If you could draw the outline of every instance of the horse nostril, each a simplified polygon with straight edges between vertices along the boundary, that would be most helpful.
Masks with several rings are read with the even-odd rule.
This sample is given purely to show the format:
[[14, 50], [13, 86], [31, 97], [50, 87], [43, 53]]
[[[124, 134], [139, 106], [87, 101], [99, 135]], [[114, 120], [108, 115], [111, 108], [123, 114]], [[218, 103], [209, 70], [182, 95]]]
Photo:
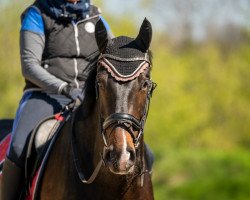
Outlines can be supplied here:
[[134, 150], [132, 149], [128, 149], [127, 151], [130, 155], [130, 159], [129, 157], [130, 161], [135, 162], [136, 155]]
[[111, 150], [107, 150], [104, 155], [104, 160], [108, 162], [111, 160]]

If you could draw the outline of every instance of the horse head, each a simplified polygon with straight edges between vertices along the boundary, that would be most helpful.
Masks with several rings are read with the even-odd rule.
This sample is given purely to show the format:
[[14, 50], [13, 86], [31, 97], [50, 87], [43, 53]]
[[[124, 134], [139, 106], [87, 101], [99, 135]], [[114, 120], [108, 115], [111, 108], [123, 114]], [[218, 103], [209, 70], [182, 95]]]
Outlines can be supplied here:
[[136, 163], [138, 159], [140, 150], [144, 144], [142, 134], [148, 110], [150, 97], [155, 86], [150, 77], [151, 63], [151, 55], [149, 49], [152, 37], [152, 29], [149, 21], [145, 19], [142, 24], [137, 38], [133, 38], [122, 36], [111, 39], [108, 38], [103, 22], [100, 19], [96, 25], [96, 40], [101, 54], [99, 58], [97, 70], [96, 83], [97, 99], [99, 107], [101, 126], [103, 138], [105, 145], [103, 156], [104, 161], [111, 171], [116, 174], [129, 174], [134, 172]]

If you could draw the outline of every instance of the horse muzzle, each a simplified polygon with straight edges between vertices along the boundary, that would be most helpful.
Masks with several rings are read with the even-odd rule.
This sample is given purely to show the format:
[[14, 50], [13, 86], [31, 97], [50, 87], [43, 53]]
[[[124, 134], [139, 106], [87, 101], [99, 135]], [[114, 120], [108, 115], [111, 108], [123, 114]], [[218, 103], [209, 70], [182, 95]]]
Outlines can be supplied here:
[[104, 148], [104, 153], [103, 155], [104, 161], [107, 167], [109, 167], [110, 171], [115, 174], [125, 175], [131, 173], [133, 174], [136, 157], [135, 149], [128, 147], [125, 149], [114, 148], [113, 144], [108, 147]]
[[[133, 172], [136, 158], [136, 146], [138, 145], [138, 141], [141, 135], [136, 136], [134, 130], [139, 131], [140, 129], [140, 122], [136, 118], [129, 114], [123, 113], [115, 113], [107, 117], [103, 124], [103, 135], [105, 146], [103, 156], [104, 161], [113, 173], [118, 174], [128, 174]], [[105, 134], [107, 135], [105, 138]]]

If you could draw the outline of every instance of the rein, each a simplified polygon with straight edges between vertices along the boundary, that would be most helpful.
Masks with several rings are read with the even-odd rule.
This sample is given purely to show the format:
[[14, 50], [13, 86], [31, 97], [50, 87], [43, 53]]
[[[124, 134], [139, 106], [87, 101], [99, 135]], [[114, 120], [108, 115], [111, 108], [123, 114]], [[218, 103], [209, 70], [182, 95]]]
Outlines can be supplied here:
[[81, 103], [80, 100], [76, 100], [71, 106], [70, 110], [72, 115], [71, 116], [70, 126], [71, 134], [71, 142], [73, 158], [74, 163], [78, 176], [82, 183], [87, 184], [91, 184], [95, 179], [96, 178], [103, 163], [102, 155], [101, 158], [93, 172], [91, 176], [87, 179], [86, 179], [82, 169], [77, 149], [76, 148], [77, 144], [76, 142], [74, 124], [76, 112], [79, 107]]
[[76, 148], [77, 144], [76, 143], [74, 127], [74, 121], [76, 112], [74, 112], [71, 119], [71, 131], [72, 135], [71, 140], [72, 147], [73, 159], [77, 173], [81, 182], [87, 184], [91, 184], [95, 179], [96, 178], [103, 163], [102, 155], [101, 158], [93, 172], [91, 176], [87, 179], [86, 179], [82, 169], [77, 149]]

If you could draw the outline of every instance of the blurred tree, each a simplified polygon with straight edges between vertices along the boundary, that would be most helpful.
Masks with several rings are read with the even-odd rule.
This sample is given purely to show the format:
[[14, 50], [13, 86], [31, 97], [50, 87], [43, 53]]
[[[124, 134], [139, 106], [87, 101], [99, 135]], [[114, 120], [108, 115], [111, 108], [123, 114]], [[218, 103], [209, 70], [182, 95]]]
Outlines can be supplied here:
[[[152, 17], [156, 18], [163, 30], [179, 43], [190, 39], [197, 40], [202, 40], [210, 36], [207, 34], [207, 30], [212, 28], [218, 30], [223, 30], [223, 24], [230, 24], [239, 27], [245, 26], [250, 27], [250, 21], [248, 20], [250, 17], [250, 1], [246, 0], [241, 0], [237, 1], [231, 0], [223, 0], [219, 1], [213, 0], [206, 0], [202, 1], [196, 0], [140, 0], [140, 6], [147, 10], [148, 12], [152, 13]], [[225, 35], [230, 32], [224, 32]]]

